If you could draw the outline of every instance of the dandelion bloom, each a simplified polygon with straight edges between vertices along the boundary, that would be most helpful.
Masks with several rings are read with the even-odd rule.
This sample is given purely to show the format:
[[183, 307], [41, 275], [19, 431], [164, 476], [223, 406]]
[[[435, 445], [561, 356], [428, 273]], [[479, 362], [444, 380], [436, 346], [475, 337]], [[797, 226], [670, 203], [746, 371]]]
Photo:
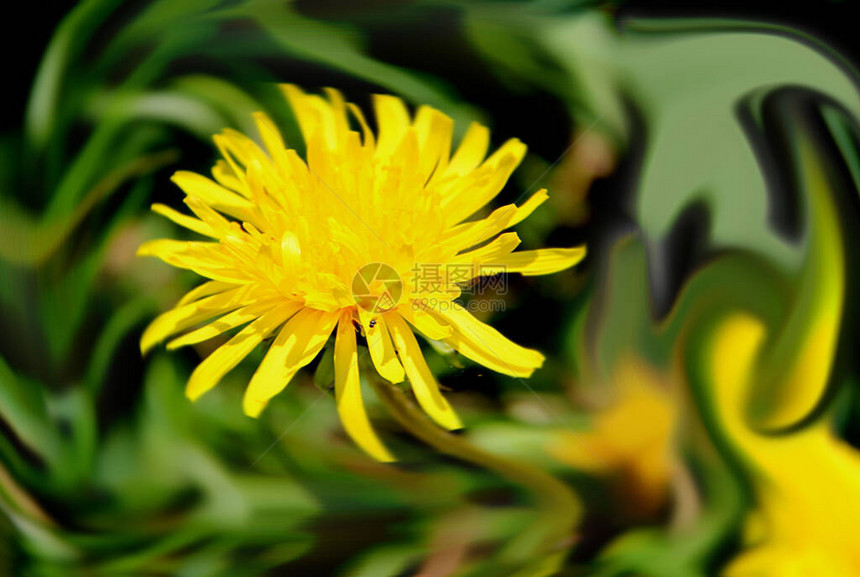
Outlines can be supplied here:
[[499, 193], [527, 150], [513, 138], [488, 157], [489, 131], [473, 123], [451, 156], [452, 119], [425, 105], [412, 117], [401, 99], [380, 95], [373, 99], [379, 134], [374, 135], [359, 108], [346, 102], [336, 90], [327, 90], [328, 100], [286, 84], [282, 89], [294, 111], [306, 144], [307, 162], [285, 144], [273, 122], [263, 112], [255, 115], [261, 145], [230, 128], [213, 138], [223, 157], [213, 168], [213, 180], [191, 172], [178, 171], [172, 179], [186, 194], [185, 202], [194, 217], [160, 204], [152, 209], [209, 240], [203, 241], [153, 240], [141, 246], [138, 254], [155, 256], [176, 267], [192, 270], [209, 280], [186, 295], [176, 307], [156, 318], [142, 336], [141, 349], [145, 352], [162, 339], [182, 333], [166, 344], [169, 349], [201, 342], [238, 327], [243, 327], [202, 361], [190, 376], [186, 392], [193, 401], [208, 390], [268, 337], [275, 337], [245, 391], [243, 411], [257, 417], [270, 399], [321, 351], [334, 331], [335, 399], [344, 428], [367, 453], [380, 460], [393, 459], [370, 426], [361, 397], [356, 327], [361, 327], [373, 365], [381, 377], [395, 384], [408, 379], [417, 401], [430, 417], [446, 429], [460, 428], [460, 421], [441, 392], [426, 363], [412, 329], [447, 344], [475, 362], [510, 376], [527, 377], [545, 360], [540, 353], [517, 345], [455, 303], [461, 284], [484, 275], [515, 271], [527, 275], [549, 274], [574, 265], [585, 255], [582, 247], [513, 252], [520, 240], [514, 232], [503, 232], [523, 220], [548, 197], [541, 189], [520, 206], [506, 205], [479, 219], [467, 221]]

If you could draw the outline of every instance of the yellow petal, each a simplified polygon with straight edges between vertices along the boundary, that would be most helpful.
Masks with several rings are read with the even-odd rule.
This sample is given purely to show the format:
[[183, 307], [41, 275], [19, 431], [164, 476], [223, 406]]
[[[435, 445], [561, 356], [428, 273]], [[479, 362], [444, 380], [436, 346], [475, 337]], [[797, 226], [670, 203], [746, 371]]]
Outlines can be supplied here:
[[289, 382], [298, 370], [310, 362], [321, 350], [330, 336], [338, 317], [336, 313], [329, 313], [304, 307], [291, 318], [281, 330], [250, 382], [244, 396], [243, 407], [246, 414], [253, 417], [259, 416], [269, 400], [286, 387]]
[[413, 392], [424, 411], [435, 421], [440, 425], [448, 429], [457, 429], [463, 427], [455, 412], [441, 393], [436, 381], [427, 365], [419, 346], [411, 330], [397, 312], [391, 312], [384, 315], [389, 327], [394, 344], [411, 384]]
[[501, 207], [497, 209], [487, 217], [476, 221], [459, 224], [450, 229], [441, 244], [458, 252], [472, 248], [504, 230], [516, 225], [526, 218], [549, 197], [545, 189], [541, 189], [533, 195], [522, 205], [518, 207], [512, 204]]
[[375, 150], [375, 139], [372, 131], [371, 130], [361, 109], [352, 103], [347, 104], [348, 109], [353, 115], [361, 127], [363, 136], [363, 146], [367, 147], [371, 150]]
[[267, 313], [240, 331], [226, 343], [215, 350], [195, 368], [190, 377], [186, 389], [186, 394], [191, 400], [195, 400], [218, 383], [224, 375], [232, 369], [240, 362], [273, 331], [286, 320], [288, 311], [278, 308]]
[[533, 276], [551, 274], [568, 268], [580, 262], [586, 256], [586, 250], [584, 246], [569, 248], [554, 248], [515, 252], [506, 255], [500, 258], [492, 258], [481, 264], [480, 271], [482, 275], [488, 275], [500, 273], [520, 273], [526, 276]]
[[453, 131], [453, 120], [444, 114], [428, 106], [421, 106], [417, 112], [413, 126], [417, 135], [420, 149], [419, 163], [416, 169], [423, 183], [427, 181], [434, 170], [440, 171], [446, 168], [450, 151], [451, 138]]
[[226, 291], [232, 288], [238, 288], [232, 284], [219, 281], [208, 281], [193, 289], [184, 295], [177, 304], [177, 308], [185, 305], [207, 296], [209, 296]]
[[420, 301], [414, 301], [414, 302], [398, 308], [398, 312], [411, 324], [424, 335], [429, 338], [435, 340], [445, 340], [453, 334], [453, 330], [450, 325], [432, 316], [425, 311], [425, 305]]
[[367, 344], [372, 361], [379, 375], [392, 383], [398, 383], [403, 381], [405, 377], [404, 369], [396, 354], [384, 316], [379, 314], [371, 314], [359, 308], [358, 312], [360, 321], [364, 329]]
[[219, 243], [211, 242], [185, 241], [167, 239], [154, 239], [143, 243], [137, 248], [136, 256], [153, 256], [171, 264], [179, 258], [193, 258], [198, 257], [211, 262], [221, 258], [221, 254], [217, 249]]
[[491, 165], [497, 165], [509, 158], [513, 159], [515, 165], [518, 165], [524, 157], [527, 151], [527, 147], [523, 142], [516, 138], [512, 138], [507, 141], [487, 158], [484, 164]]
[[170, 179], [175, 183], [188, 195], [197, 198], [212, 207], [221, 212], [242, 220], [250, 220], [249, 216], [253, 211], [254, 205], [246, 199], [203, 176], [192, 172], [184, 171], [178, 171]]
[[265, 300], [236, 310], [211, 322], [207, 325], [179, 337], [169, 342], [165, 347], [170, 350], [203, 342], [227, 331], [252, 321], [281, 304], [288, 315], [294, 314], [302, 305], [296, 302], [283, 304], [281, 299]]
[[509, 227], [514, 226], [522, 221], [529, 216], [541, 205], [549, 198], [546, 189], [540, 189], [530, 197], [527, 201], [517, 208], [517, 210], [511, 221], [506, 225]]
[[208, 236], [217, 239], [218, 235], [208, 224], [190, 216], [182, 214], [168, 206], [157, 203], [152, 205], [152, 210], [158, 214], [164, 216], [177, 224], [204, 236]]
[[494, 210], [488, 217], [476, 221], [459, 224], [450, 229], [442, 242], [458, 251], [469, 249], [485, 241], [508, 227], [510, 222], [517, 212], [517, 208], [513, 205], [507, 205]]
[[246, 178], [246, 173], [233, 156], [229, 154], [225, 147], [222, 135], [214, 135], [212, 139], [222, 156], [222, 160], [229, 166], [230, 171], [235, 177], [234, 186], [229, 189], [246, 198], [251, 197]]
[[334, 137], [331, 141], [336, 146], [341, 146], [346, 142], [347, 136], [350, 131], [346, 104], [342, 94], [337, 90], [327, 86], [324, 90], [329, 101], [327, 107], [331, 112], [331, 121], [333, 129]]
[[492, 327], [478, 320], [456, 302], [452, 302], [450, 307], [442, 311], [429, 311], [454, 327], [454, 334], [445, 341], [463, 355], [484, 366], [501, 373], [517, 377], [529, 377], [534, 370], [542, 366], [545, 357], [537, 351], [519, 346], [508, 339]]
[[355, 331], [352, 321], [352, 314], [347, 312], [341, 315], [337, 330], [334, 354], [335, 376], [335, 390], [337, 409], [344, 428], [357, 445], [378, 461], [388, 462], [396, 460], [382, 443], [374, 431], [366, 413], [361, 392]]
[[272, 168], [270, 159], [259, 146], [256, 142], [234, 129], [227, 128], [220, 134], [215, 136], [214, 139], [223, 157], [230, 163], [232, 159], [236, 160], [247, 169], [253, 162], [258, 162], [268, 170]]
[[496, 160], [488, 160], [475, 174], [482, 174], [480, 182], [476, 185], [465, 179], [459, 180], [441, 200], [441, 210], [447, 224], [455, 224], [470, 216], [490, 202], [501, 191], [520, 162], [526, 151], [525, 145], [518, 141], [509, 141], [492, 156], [505, 152]]
[[223, 159], [218, 159], [212, 169], [212, 176], [218, 184], [227, 189], [237, 191], [242, 190], [245, 185], [238, 175], [234, 172], [232, 167]]
[[262, 112], [257, 112], [253, 115], [260, 136], [267, 150], [279, 172], [283, 177], [287, 175], [286, 171], [288, 163], [285, 144], [279, 130], [269, 116]]
[[288, 279], [297, 279], [301, 271], [301, 248], [299, 240], [295, 233], [287, 230], [282, 237], [280, 247], [280, 258], [284, 276]]
[[500, 235], [489, 243], [476, 249], [458, 255], [450, 261], [453, 264], [482, 264], [487, 261], [494, 262], [506, 256], [510, 253], [520, 244], [520, 240], [517, 234], [513, 232], [508, 232]]
[[328, 88], [327, 93], [331, 102], [328, 102], [319, 96], [306, 94], [294, 85], [282, 85], [281, 88], [292, 106], [303, 137], [309, 151], [313, 142], [331, 151], [337, 150], [344, 138], [348, 127], [343, 100], [339, 92]]
[[458, 148], [447, 167], [446, 174], [462, 174], [475, 169], [485, 159], [489, 145], [489, 130], [484, 126], [473, 122], [468, 128]]
[[280, 180], [274, 177], [275, 169], [271, 166], [264, 167], [262, 163], [256, 159], [251, 161], [246, 170], [246, 181], [250, 199], [258, 208], [258, 215], [260, 224], [267, 228], [273, 219], [279, 216], [278, 212], [283, 208], [271, 194], [270, 190], [280, 190], [281, 186]]
[[402, 100], [394, 96], [376, 94], [373, 98], [373, 102], [379, 129], [376, 152], [378, 157], [383, 157], [391, 155], [399, 145], [410, 126], [410, 120], [409, 113]]
[[279, 88], [287, 99], [294, 113], [297, 122], [302, 133], [303, 138], [307, 139], [309, 134], [306, 130], [311, 127], [307, 123], [312, 122], [316, 122], [315, 115], [307, 105], [309, 97], [303, 90], [297, 86], [292, 84], [280, 84]]
[[222, 237], [230, 231], [230, 222], [204, 202], [197, 198], [187, 195], [184, 201], [191, 211], [214, 232], [218, 237]]
[[140, 347], [143, 354], [147, 353], [154, 345], [170, 335], [187, 329], [213, 317], [232, 311], [240, 306], [241, 288], [235, 288], [170, 310], [156, 317], [145, 330], [141, 338]]
[[175, 267], [192, 270], [203, 276], [228, 283], [244, 284], [252, 280], [243, 269], [233, 266], [233, 262], [226, 258], [218, 243], [187, 241], [178, 241], [166, 239], [157, 239], [146, 242], [139, 247], [137, 252], [137, 256], [153, 256]]

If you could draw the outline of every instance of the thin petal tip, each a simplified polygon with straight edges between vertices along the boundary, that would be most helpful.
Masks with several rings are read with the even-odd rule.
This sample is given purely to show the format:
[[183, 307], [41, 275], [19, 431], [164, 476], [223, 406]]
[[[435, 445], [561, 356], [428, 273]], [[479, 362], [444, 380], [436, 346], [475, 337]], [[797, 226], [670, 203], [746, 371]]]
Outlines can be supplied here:
[[153, 347], [155, 343], [149, 343], [142, 340], [141, 341], [139, 345], [141, 356], [146, 356]]
[[443, 422], [439, 423], [448, 430], [456, 430], [463, 429], [464, 426], [457, 414], [451, 411], [447, 418]]
[[173, 339], [166, 344], [165, 347], [168, 351], [173, 351], [183, 346], [183, 344], [180, 339]]
[[200, 387], [195, 385], [194, 381], [190, 380], [185, 390], [185, 395], [190, 401], [195, 402], [201, 397], [205, 390], [200, 390]]
[[142, 356], [144, 356], [150, 352], [160, 340], [156, 337], [155, 337], [151, 328], [152, 327], [148, 327], [143, 333], [140, 340], [139, 346]]
[[151, 246], [150, 247], [151, 242], [145, 242], [137, 248], [135, 253], [137, 257], [152, 256], [154, 255], [154, 253]]
[[243, 411], [247, 417], [258, 418], [269, 402], [245, 396], [243, 400]]
[[401, 383], [405, 381], [405, 373], [402, 369], [398, 371], [395, 369], [382, 371], [378, 371], [381, 377], [393, 384], [397, 384]]

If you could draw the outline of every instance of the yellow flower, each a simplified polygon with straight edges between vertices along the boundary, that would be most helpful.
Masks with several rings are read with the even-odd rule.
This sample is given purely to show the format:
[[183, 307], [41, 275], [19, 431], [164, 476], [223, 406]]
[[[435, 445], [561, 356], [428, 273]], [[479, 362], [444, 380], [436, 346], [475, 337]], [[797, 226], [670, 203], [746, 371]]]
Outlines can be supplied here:
[[460, 295], [459, 283], [495, 273], [549, 274], [574, 265], [585, 255], [584, 247], [513, 252], [520, 240], [514, 232], [503, 232], [523, 220], [548, 197], [542, 189], [520, 206], [507, 205], [478, 220], [466, 221], [499, 193], [527, 150], [523, 143], [513, 138], [488, 157], [489, 131], [472, 123], [455, 153], [450, 155], [453, 120], [426, 105], [412, 119], [403, 101], [391, 96], [374, 97], [378, 134], [374, 135], [359, 108], [346, 102], [336, 90], [327, 90], [328, 100], [286, 84], [282, 88], [297, 117], [306, 146], [307, 163], [285, 144], [273, 122], [263, 112], [254, 115], [262, 145], [229, 128], [213, 138], [223, 157], [212, 169], [214, 180], [183, 170], [173, 175], [194, 218], [158, 204], [152, 209], [211, 241], [153, 240], [140, 247], [139, 255], [151, 255], [211, 279], [187, 294], [173, 309], [156, 318], [141, 337], [142, 352], [169, 336], [184, 333], [167, 344], [168, 349], [198, 343], [235, 328], [245, 326], [202, 361], [189, 378], [186, 394], [194, 400], [211, 388], [269, 335], [275, 338], [250, 381], [243, 400], [245, 413], [254, 417], [321, 350], [334, 330], [335, 396], [343, 426], [362, 449], [381, 461], [393, 459], [371, 428], [360, 391], [356, 325], [362, 328], [373, 365], [382, 377], [395, 384], [407, 378], [420, 405], [439, 425], [453, 430], [461, 425], [426, 364], [412, 329], [432, 339], [444, 341], [466, 357], [504, 374], [527, 378], [545, 359], [538, 351], [520, 347], [474, 317], [454, 300]]
[[665, 505], [675, 464], [672, 447], [677, 421], [677, 401], [666, 383], [671, 381], [671, 376], [658, 371], [636, 356], [627, 354], [616, 362], [610, 379], [614, 389], [613, 402], [592, 415], [593, 429], [576, 434], [568, 430], [562, 430], [550, 446], [550, 452], [562, 462], [578, 469], [599, 475], [613, 477], [613, 488], [618, 494], [618, 501], [623, 502], [625, 512], [637, 517], [652, 515]]

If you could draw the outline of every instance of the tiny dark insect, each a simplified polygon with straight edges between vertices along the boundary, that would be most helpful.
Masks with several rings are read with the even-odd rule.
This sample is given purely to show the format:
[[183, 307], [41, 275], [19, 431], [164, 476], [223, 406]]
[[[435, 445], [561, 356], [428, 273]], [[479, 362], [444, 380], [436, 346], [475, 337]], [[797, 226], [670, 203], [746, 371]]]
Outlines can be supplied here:
[[377, 322], [377, 320], [376, 319], [372, 319], [369, 323], [369, 328], [374, 328]]

